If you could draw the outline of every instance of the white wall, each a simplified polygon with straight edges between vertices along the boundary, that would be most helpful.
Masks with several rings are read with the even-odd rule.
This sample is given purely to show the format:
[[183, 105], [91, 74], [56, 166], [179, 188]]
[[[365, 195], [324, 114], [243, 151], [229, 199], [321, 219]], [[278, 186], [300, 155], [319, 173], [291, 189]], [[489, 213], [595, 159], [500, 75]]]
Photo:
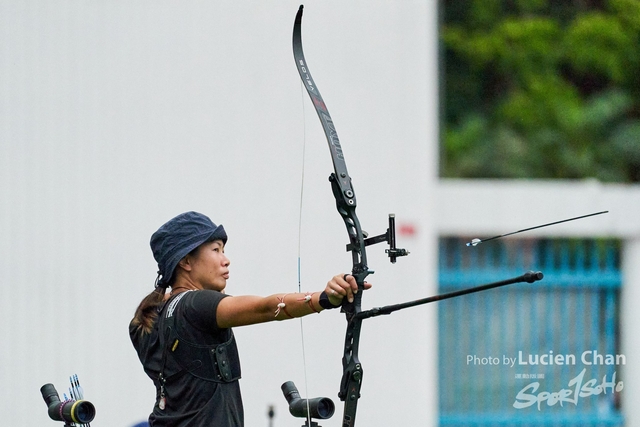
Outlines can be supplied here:
[[485, 238], [555, 221], [607, 210], [610, 213], [527, 232], [526, 236], [601, 236], [627, 239], [640, 237], [640, 218], [637, 213], [640, 208], [640, 186], [620, 184], [604, 184], [594, 180], [575, 181], [561, 180], [477, 180], [443, 179], [437, 185], [436, 226], [440, 235], [470, 235], [481, 238]]
[[[139, 300], [153, 289], [156, 267], [148, 247], [149, 235], [170, 217], [187, 210], [200, 210], [224, 225], [230, 235], [227, 252], [232, 261], [229, 294], [265, 294], [297, 290], [298, 219], [303, 140], [306, 144], [301, 255], [303, 290], [320, 290], [331, 275], [350, 269], [350, 257], [342, 251], [347, 239], [326, 179], [332, 166], [320, 124], [300, 85], [291, 52], [291, 33], [298, 2], [228, 1], [0, 1], [0, 254], [1, 312], [0, 405], [4, 425], [37, 426], [52, 425], [38, 389], [49, 381], [65, 392], [69, 374], [77, 373], [98, 414], [92, 426], [127, 426], [146, 418], [153, 404], [154, 388], [144, 375], [127, 337], [127, 325]], [[336, 124], [359, 201], [359, 215], [366, 230], [375, 235], [385, 230], [387, 212], [396, 212], [399, 223], [411, 223], [419, 232], [414, 238], [399, 238], [413, 253], [391, 268], [379, 246], [370, 249], [375, 289], [366, 294], [365, 306], [380, 305], [432, 294], [435, 288], [435, 238], [430, 201], [436, 177], [437, 141], [436, 1], [307, 1], [302, 31], [307, 60]], [[365, 374], [357, 425], [433, 425], [436, 415], [435, 308], [365, 321], [361, 351]], [[237, 329], [243, 367], [242, 385], [248, 426], [266, 424], [267, 404], [277, 404], [277, 426], [296, 426], [301, 423], [289, 416], [279, 386], [285, 380], [294, 380], [302, 390], [304, 381], [298, 321]], [[327, 313], [304, 320], [309, 395], [337, 398], [345, 319], [337, 313]], [[325, 425], [339, 425], [339, 414]]]

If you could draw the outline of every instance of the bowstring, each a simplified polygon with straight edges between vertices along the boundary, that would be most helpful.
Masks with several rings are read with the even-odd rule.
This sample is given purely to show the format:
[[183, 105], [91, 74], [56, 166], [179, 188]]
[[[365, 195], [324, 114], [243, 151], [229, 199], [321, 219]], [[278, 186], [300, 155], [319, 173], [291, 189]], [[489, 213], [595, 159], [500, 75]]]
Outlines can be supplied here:
[[[298, 231], [297, 265], [298, 275], [298, 293], [302, 293], [301, 280], [301, 245], [302, 219], [304, 188], [305, 168], [306, 140], [306, 115], [304, 97], [305, 92], [304, 83], [300, 81], [301, 92], [302, 118], [302, 126], [303, 130], [301, 180], [300, 193]], [[300, 330], [302, 351], [304, 386], [307, 405], [307, 417], [308, 425], [311, 426], [311, 418], [310, 413], [309, 400], [306, 359], [303, 322], [303, 317], [300, 317]]]

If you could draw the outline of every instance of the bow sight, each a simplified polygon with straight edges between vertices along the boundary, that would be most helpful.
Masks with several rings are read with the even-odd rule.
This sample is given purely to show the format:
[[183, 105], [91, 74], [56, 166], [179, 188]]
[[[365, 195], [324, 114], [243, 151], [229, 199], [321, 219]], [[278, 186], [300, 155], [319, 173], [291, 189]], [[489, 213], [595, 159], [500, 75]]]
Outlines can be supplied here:
[[[405, 249], [399, 248], [396, 247], [395, 222], [395, 214], [391, 213], [389, 216], [389, 226], [386, 233], [369, 238], [367, 233], [363, 231], [364, 238], [364, 245], [367, 246], [382, 242], [387, 242], [390, 248], [385, 250], [389, 257], [391, 263], [395, 263], [397, 257], [406, 256], [411, 253]], [[354, 246], [351, 243], [346, 246], [346, 251], [351, 252]]]

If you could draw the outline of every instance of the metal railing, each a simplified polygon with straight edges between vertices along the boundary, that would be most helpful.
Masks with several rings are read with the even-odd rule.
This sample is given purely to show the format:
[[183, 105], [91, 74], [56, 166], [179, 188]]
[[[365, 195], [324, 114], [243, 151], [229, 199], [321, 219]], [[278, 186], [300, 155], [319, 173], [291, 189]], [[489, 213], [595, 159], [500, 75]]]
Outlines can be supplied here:
[[546, 277], [535, 284], [520, 284], [441, 302], [438, 307], [439, 331], [439, 421], [441, 426], [621, 426], [620, 395], [624, 386], [622, 375], [626, 357], [619, 353], [619, 294], [621, 279], [618, 241], [609, 239], [580, 239], [510, 240], [476, 248], [465, 247], [465, 238], [441, 238], [439, 257], [439, 292], [447, 292], [520, 274], [527, 270], [541, 270]]

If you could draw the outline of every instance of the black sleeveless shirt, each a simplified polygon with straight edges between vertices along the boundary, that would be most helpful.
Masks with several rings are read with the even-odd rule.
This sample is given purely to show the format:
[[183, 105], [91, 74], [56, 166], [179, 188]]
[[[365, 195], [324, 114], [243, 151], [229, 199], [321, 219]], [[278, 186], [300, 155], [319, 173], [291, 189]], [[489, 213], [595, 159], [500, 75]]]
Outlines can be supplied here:
[[216, 320], [217, 305], [226, 295], [211, 289], [179, 293], [164, 304], [151, 333], [143, 335], [130, 325], [129, 330], [131, 339], [146, 372], [156, 387], [156, 402], [149, 420], [150, 427], [203, 427], [207, 426], [224, 427], [242, 427], [244, 423], [243, 408], [238, 380], [240, 376], [240, 363], [232, 329], [218, 328]]

